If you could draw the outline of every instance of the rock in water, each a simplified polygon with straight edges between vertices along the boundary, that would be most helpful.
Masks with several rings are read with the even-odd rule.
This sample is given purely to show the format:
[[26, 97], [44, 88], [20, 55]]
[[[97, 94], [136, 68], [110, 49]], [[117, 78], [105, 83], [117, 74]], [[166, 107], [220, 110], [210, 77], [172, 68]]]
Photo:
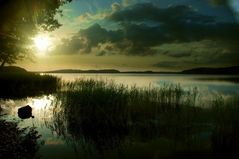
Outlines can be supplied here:
[[23, 107], [22, 107], [18, 109], [18, 116], [22, 119], [27, 119], [31, 117], [34, 118], [34, 116], [32, 116], [32, 108], [28, 105]]

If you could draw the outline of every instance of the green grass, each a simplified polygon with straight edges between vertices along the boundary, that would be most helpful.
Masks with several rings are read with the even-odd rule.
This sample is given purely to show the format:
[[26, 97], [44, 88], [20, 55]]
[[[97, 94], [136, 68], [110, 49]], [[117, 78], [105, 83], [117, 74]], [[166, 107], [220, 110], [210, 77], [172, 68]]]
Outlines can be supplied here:
[[49, 94], [53, 93], [57, 91], [59, 87], [60, 80], [56, 77], [48, 75], [42, 75], [33, 73], [25, 72], [0, 72], [0, 98], [6, 99], [12, 98], [10, 99], [38, 96], [45, 94]]

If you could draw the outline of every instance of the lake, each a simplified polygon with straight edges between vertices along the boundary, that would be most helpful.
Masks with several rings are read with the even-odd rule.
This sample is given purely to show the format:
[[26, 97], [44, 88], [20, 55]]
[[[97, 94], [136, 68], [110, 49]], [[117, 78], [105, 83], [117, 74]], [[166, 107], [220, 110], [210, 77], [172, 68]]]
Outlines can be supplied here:
[[71, 74], [62, 74], [58, 73], [60, 74], [50, 74], [61, 78], [64, 80], [68, 81], [72, 81], [76, 79], [95, 79], [102, 80], [100, 79], [107, 80], [112, 80], [116, 83], [118, 84], [122, 84], [130, 86], [146, 87], [150, 86], [151, 87], [159, 87], [166, 84], [179, 84], [181, 85], [183, 89], [190, 89], [194, 87], [196, 87], [203, 93], [209, 92], [212, 93], [221, 93], [225, 95], [228, 94], [232, 94], [239, 93], [239, 76], [231, 75], [189, 75], [167, 74], [133, 74], [127, 73], [113, 74]]
[[[86, 158], [90, 158], [96, 154], [88, 152], [93, 151], [88, 144], [84, 145], [84, 139], [80, 144], [68, 141], [66, 137], [70, 134], [66, 134], [59, 136], [59, 130], [55, 127], [54, 118], [53, 110], [55, 105], [57, 105], [56, 101], [56, 97], [53, 95], [44, 95], [46, 96], [32, 98], [28, 98], [20, 100], [0, 100], [0, 103], [5, 113], [10, 114], [6, 118], [13, 120], [19, 121], [19, 126], [22, 127], [31, 126], [35, 126], [39, 132], [42, 136], [41, 140], [44, 141], [44, 145], [40, 147], [40, 152], [39, 152], [43, 159], [58, 158], [58, 159], [69, 158], [76, 158], [81, 157]], [[239, 81], [238, 83], [239, 76], [227, 76], [219, 75], [221, 76], [205, 75], [188, 75], [166, 74], [120, 74], [50, 74], [59, 77], [66, 81], [73, 81], [76, 79], [87, 79], [91, 78], [99, 80], [105, 80], [109, 81], [113, 80], [115, 83], [120, 84], [128, 85], [129, 87], [133, 86], [142, 87], [162, 87], [163, 85], [178, 84], [185, 90], [189, 90], [194, 89], [196, 86], [198, 90], [198, 98], [206, 102], [202, 104], [204, 104], [212, 99], [216, 96], [222, 96], [226, 98], [234, 95], [239, 94]], [[32, 119], [20, 120], [17, 116], [17, 109], [22, 106], [26, 105], [28, 104], [33, 107], [33, 114], [36, 118]], [[107, 151], [107, 153], [112, 157], [119, 152]], [[140, 144], [154, 144], [153, 141], [147, 142], [144, 141]], [[135, 148], [134, 151], [138, 151]], [[85, 149], [89, 150], [86, 152]]]

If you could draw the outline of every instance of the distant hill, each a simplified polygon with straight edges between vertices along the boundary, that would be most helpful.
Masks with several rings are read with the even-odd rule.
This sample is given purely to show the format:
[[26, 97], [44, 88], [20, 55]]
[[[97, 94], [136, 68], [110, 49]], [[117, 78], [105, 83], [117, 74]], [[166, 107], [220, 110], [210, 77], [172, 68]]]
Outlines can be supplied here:
[[233, 75], [239, 75], [239, 66], [234, 66], [230, 67], [216, 68], [196, 68], [182, 71], [181, 73], [184, 74], [218, 74]]
[[47, 73], [120, 73], [120, 71], [113, 69], [109, 69], [95, 70], [82, 70], [68, 69], [64, 69], [60, 70], [57, 70], [44, 72]]
[[28, 73], [26, 72], [28, 71], [23, 68], [15, 66], [3, 66], [5, 67], [0, 67], [0, 73]]
[[215, 68], [196, 68], [180, 71], [182, 72], [164, 72], [146, 71], [130, 71], [122, 72], [118, 70], [114, 69], [110, 69], [94, 70], [87, 70], [69, 69], [63, 69], [61, 70], [47, 71], [43, 73], [134, 73], [151, 74], [212, 74], [213, 76], [213, 74], [217, 75], [215, 74], [235, 75], [239, 75], [239, 66], [233, 66], [233, 67]]
[[118, 70], [114, 69], [110, 69], [94, 70], [86, 70], [70, 69], [62, 69], [60, 70], [46, 71], [42, 73], [130, 73], [145, 74], [156, 74], [160, 73], [162, 74], [166, 74], [179, 73], [177, 72], [163, 72], [147, 71], [126, 71], [122, 72]]

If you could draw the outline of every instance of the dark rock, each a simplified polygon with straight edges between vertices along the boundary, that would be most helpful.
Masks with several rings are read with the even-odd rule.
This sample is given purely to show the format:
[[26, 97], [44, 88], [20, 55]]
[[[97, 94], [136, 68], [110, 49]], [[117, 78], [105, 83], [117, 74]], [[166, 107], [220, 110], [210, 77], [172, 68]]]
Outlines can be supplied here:
[[22, 107], [18, 109], [18, 114], [19, 118], [23, 119], [27, 119], [31, 117], [34, 118], [34, 116], [32, 116], [32, 108], [28, 105], [23, 107]]

